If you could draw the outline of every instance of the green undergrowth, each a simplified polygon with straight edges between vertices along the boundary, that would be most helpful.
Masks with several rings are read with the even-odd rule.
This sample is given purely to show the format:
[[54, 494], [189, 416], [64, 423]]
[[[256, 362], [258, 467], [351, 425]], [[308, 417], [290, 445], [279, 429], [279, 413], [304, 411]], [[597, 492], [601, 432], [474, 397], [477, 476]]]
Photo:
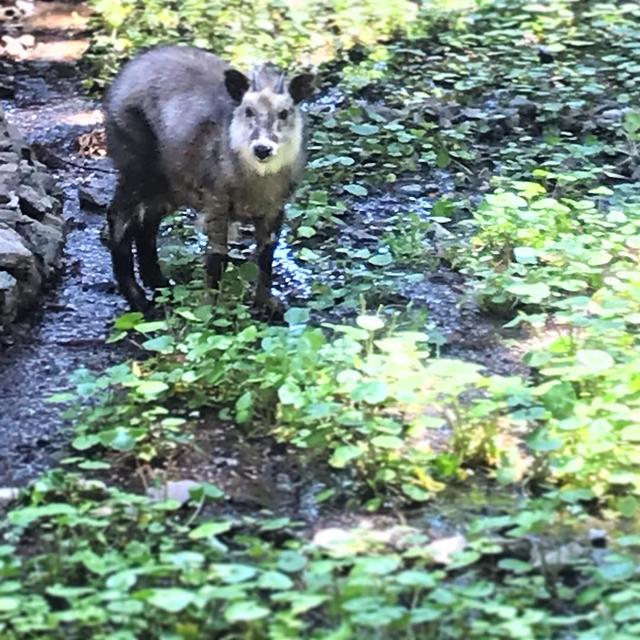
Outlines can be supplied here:
[[[246, 305], [256, 273], [249, 265], [229, 269], [217, 299], [203, 290], [193, 251], [170, 249], [172, 275], [192, 274], [193, 282], [163, 293], [164, 317], [152, 321], [130, 313], [116, 320], [110, 341], [128, 340], [142, 356], [100, 372], [76, 371], [73, 390], [53, 400], [71, 404], [72, 450], [58, 468], [37, 481], [6, 516], [0, 553], [0, 638], [225, 638], [252, 639], [507, 638], [605, 640], [637, 637], [640, 632], [638, 566], [640, 358], [637, 354], [640, 309], [638, 152], [638, 20], [634, 3], [501, 1], [481, 2], [251, 3], [96, 0], [93, 85], [104, 86], [120, 62], [151, 43], [177, 41], [209, 46], [242, 66], [257, 56], [296, 66], [320, 63], [321, 95], [309, 108], [309, 173], [287, 215], [290, 246], [311, 284], [278, 325], [258, 321]], [[296, 512], [243, 511], [199, 466], [180, 467], [184, 452], [203, 452], [203, 434], [222, 431], [285, 448], [310, 478], [321, 477], [311, 494], [319, 518], [312, 525]], [[448, 334], [413, 297], [435, 268], [464, 274], [466, 296], [516, 330], [529, 375], [493, 375], [476, 363], [446, 356]], [[488, 487], [482, 499], [448, 522], [447, 496], [472, 494], [478, 486]], [[165, 498], [138, 490], [132, 477], [155, 477]], [[172, 495], [166, 480], [195, 482], [188, 496]]]
[[[541, 536], [551, 517], [547, 509], [519, 515], [476, 519], [466, 540], [458, 536], [433, 542], [420, 530], [407, 526], [324, 530], [312, 544], [300, 535], [300, 526], [287, 518], [247, 517], [195, 520], [204, 502], [220, 501], [220, 493], [206, 485], [194, 491], [186, 506], [171, 499], [153, 503], [143, 497], [73, 475], [54, 472], [39, 480], [31, 490], [29, 504], [9, 513], [10, 532], [0, 550], [0, 567], [3, 577], [0, 599], [0, 627], [4, 638], [168, 638], [364, 638], [539, 638], [544, 637], [631, 638], [636, 636], [638, 584], [630, 551], [639, 544], [637, 536], [625, 536], [593, 566], [590, 551], [572, 540], [549, 550]], [[573, 586], [563, 585], [554, 558], [567, 553], [574, 555]], [[517, 541], [531, 535], [530, 550]]]

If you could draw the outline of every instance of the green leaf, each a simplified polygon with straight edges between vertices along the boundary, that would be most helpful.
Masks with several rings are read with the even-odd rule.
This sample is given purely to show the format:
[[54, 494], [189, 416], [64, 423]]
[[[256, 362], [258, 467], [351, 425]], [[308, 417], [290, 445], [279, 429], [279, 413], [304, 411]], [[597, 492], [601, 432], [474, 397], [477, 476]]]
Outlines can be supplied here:
[[448, 167], [451, 161], [451, 159], [448, 150], [444, 148], [440, 148], [437, 152], [436, 157], [436, 163], [437, 167], [443, 169]]
[[503, 208], [514, 209], [523, 208], [527, 206], [527, 201], [523, 198], [512, 193], [506, 192], [501, 193], [490, 194], [485, 198], [490, 205]]
[[576, 352], [576, 362], [583, 369], [584, 373], [591, 374], [600, 373], [609, 369], [615, 365], [615, 361], [611, 355], [605, 351], [601, 350], [581, 349]]
[[551, 290], [547, 284], [539, 282], [528, 284], [529, 283], [512, 284], [505, 287], [507, 291], [519, 297], [529, 299], [533, 302], [540, 302], [550, 296]]
[[256, 567], [244, 564], [231, 563], [227, 564], [214, 564], [211, 568], [222, 581], [228, 584], [235, 584], [247, 581], [254, 577], [256, 575], [257, 571]]
[[343, 187], [344, 191], [345, 191], [355, 196], [359, 196], [360, 197], [368, 195], [368, 190], [363, 186], [359, 184], [353, 184], [348, 184]]
[[102, 432], [101, 437], [101, 441], [104, 445], [119, 451], [130, 451], [135, 447], [136, 439], [132, 434], [130, 430], [123, 427], [119, 427], [117, 428], [106, 432]]
[[127, 591], [136, 583], [138, 576], [138, 572], [130, 569], [126, 569], [110, 576], [105, 583], [107, 588], [120, 591]]
[[374, 405], [383, 403], [389, 396], [389, 390], [387, 385], [384, 381], [376, 380], [369, 381], [357, 384], [351, 393], [351, 397], [355, 402], [363, 401], [368, 404]]
[[379, 132], [379, 128], [378, 126], [366, 123], [361, 124], [351, 124], [349, 128], [354, 133], [361, 136], [370, 136], [375, 134]]
[[307, 563], [307, 560], [304, 555], [296, 551], [290, 550], [286, 550], [281, 552], [277, 562], [278, 568], [288, 573], [296, 573], [304, 569]]
[[395, 436], [387, 435], [382, 435], [373, 438], [371, 443], [376, 447], [387, 449], [402, 449], [405, 445], [404, 441], [400, 438]]
[[530, 247], [520, 246], [522, 247], [517, 247], [513, 250], [516, 261], [522, 264], [535, 264], [537, 261], [538, 251], [535, 249]]
[[404, 494], [412, 500], [416, 502], [425, 502], [431, 499], [433, 494], [429, 492], [422, 488], [412, 484], [404, 483], [401, 487]]
[[25, 527], [42, 518], [61, 516], [68, 516], [75, 515], [77, 511], [72, 505], [64, 503], [53, 503], [41, 506], [33, 506], [11, 511], [7, 517], [10, 523], [17, 526]]
[[106, 344], [113, 344], [122, 340], [127, 337], [127, 332], [125, 331], [116, 331], [111, 334], [105, 341]]
[[640, 424], [634, 424], [626, 427], [622, 429], [620, 433], [620, 437], [622, 440], [634, 442], [640, 442]]
[[312, 227], [303, 225], [297, 228], [297, 235], [303, 238], [310, 238], [316, 235], [316, 230]]
[[285, 574], [277, 571], [265, 571], [260, 577], [257, 584], [259, 588], [264, 589], [277, 591], [278, 590], [288, 590], [294, 587], [293, 581]]
[[377, 316], [365, 315], [361, 315], [356, 318], [356, 324], [360, 327], [368, 331], [373, 332], [380, 329], [384, 328], [384, 321]]
[[616, 503], [616, 507], [624, 517], [629, 518], [633, 518], [638, 511], [639, 504], [637, 499], [633, 496], [624, 496], [619, 499]]
[[218, 522], [210, 522], [202, 524], [189, 533], [189, 538], [193, 540], [206, 539], [226, 532], [230, 530], [232, 526], [232, 522], [226, 521], [222, 521]]
[[137, 392], [144, 396], [152, 398], [157, 396], [168, 389], [169, 389], [169, 385], [164, 382], [158, 380], [144, 379], [138, 379], [134, 385]]
[[126, 330], [134, 328], [137, 324], [141, 323], [144, 319], [143, 313], [139, 312], [131, 312], [125, 314], [121, 316], [116, 320], [114, 324], [114, 328], [121, 330]]
[[175, 588], [164, 588], [160, 589], [152, 589], [149, 596], [146, 599], [149, 603], [158, 608], [171, 613], [176, 613], [185, 609], [193, 602], [195, 595], [191, 592], [183, 589]]
[[504, 570], [519, 574], [527, 573], [532, 570], [532, 566], [528, 563], [517, 559], [509, 558], [504, 558], [498, 562], [498, 567]]
[[591, 266], [602, 266], [608, 264], [614, 258], [609, 252], [602, 250], [595, 252], [589, 256], [587, 263]]
[[238, 266], [238, 272], [241, 278], [244, 282], [251, 283], [256, 282], [258, 278], [259, 272], [259, 267], [255, 262], [251, 261], [247, 261]]
[[151, 333], [156, 331], [165, 330], [167, 329], [167, 325], [166, 321], [152, 321], [143, 323], [135, 325], [135, 330], [141, 333]]
[[603, 564], [598, 567], [597, 572], [602, 579], [607, 582], [619, 582], [628, 580], [635, 572], [636, 566], [634, 561], [630, 559], [621, 559], [623, 560]]
[[292, 381], [288, 381], [278, 389], [278, 397], [281, 403], [286, 406], [302, 406], [304, 398], [302, 391], [298, 385]]
[[381, 576], [391, 573], [397, 569], [401, 563], [401, 559], [395, 555], [383, 555], [381, 556], [376, 556], [360, 558], [357, 559], [355, 565], [354, 572], [360, 573], [360, 572], [372, 575]]
[[77, 465], [79, 469], [88, 470], [105, 470], [111, 468], [111, 464], [103, 461], [95, 460], [85, 460]]
[[395, 581], [400, 584], [408, 586], [421, 588], [430, 589], [436, 586], [437, 580], [434, 574], [425, 569], [423, 570], [418, 570], [412, 569], [400, 572], [395, 578]]
[[309, 309], [304, 307], [290, 307], [284, 315], [284, 319], [290, 326], [297, 325], [304, 325], [309, 321], [310, 313]]
[[84, 451], [89, 449], [99, 444], [100, 440], [99, 436], [95, 435], [82, 435], [75, 438], [74, 439], [71, 444], [73, 448], [80, 451]]
[[143, 348], [149, 351], [154, 351], [166, 354], [171, 353], [174, 347], [174, 339], [168, 335], [163, 335], [146, 341], [141, 344]]
[[375, 255], [368, 259], [369, 263], [375, 266], [387, 266], [393, 262], [393, 256], [389, 253], [380, 253]]
[[344, 445], [336, 448], [329, 461], [330, 465], [336, 468], [344, 468], [352, 461], [363, 455], [363, 450], [356, 446], [348, 445]]
[[252, 600], [246, 600], [231, 604], [224, 612], [224, 616], [227, 621], [232, 623], [239, 622], [244, 622], [261, 619], [267, 616], [271, 613], [270, 610], [260, 605], [259, 602]]
[[20, 599], [13, 597], [0, 596], [0, 612], [4, 612], [13, 611], [20, 608]]

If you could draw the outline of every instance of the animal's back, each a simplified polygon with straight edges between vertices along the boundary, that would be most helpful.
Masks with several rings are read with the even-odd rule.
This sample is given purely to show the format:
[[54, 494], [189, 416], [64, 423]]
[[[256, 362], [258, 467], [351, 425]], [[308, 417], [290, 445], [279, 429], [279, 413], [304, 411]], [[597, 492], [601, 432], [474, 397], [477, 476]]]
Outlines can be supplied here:
[[212, 53], [190, 47], [168, 46], [154, 49], [134, 59], [124, 67], [109, 91], [105, 106], [108, 151], [116, 167], [124, 171], [139, 168], [138, 164], [145, 164], [147, 170], [154, 164], [163, 164], [177, 160], [180, 151], [190, 147], [197, 140], [200, 128], [206, 124], [223, 124], [230, 116], [233, 106], [224, 87], [224, 71], [230, 67]]

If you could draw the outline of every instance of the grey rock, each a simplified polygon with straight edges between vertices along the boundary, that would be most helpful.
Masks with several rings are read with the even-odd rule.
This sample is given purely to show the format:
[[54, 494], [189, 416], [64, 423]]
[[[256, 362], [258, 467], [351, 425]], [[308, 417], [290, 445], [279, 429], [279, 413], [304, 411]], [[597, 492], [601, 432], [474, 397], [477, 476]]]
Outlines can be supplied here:
[[19, 205], [22, 213], [37, 220], [42, 220], [47, 213], [51, 213], [54, 210], [53, 199], [47, 195], [39, 192], [32, 186], [24, 184], [20, 186], [18, 191]]
[[5, 120], [3, 111], [0, 106], [0, 324], [5, 325], [15, 319], [36, 300], [45, 279], [51, 276], [61, 259], [64, 236], [64, 222], [60, 215], [61, 205], [52, 177], [37, 159], [16, 128]]
[[81, 206], [87, 209], [97, 211], [102, 211], [106, 210], [109, 204], [109, 196], [101, 189], [95, 189], [90, 187], [80, 187], [78, 191], [79, 200]]
[[17, 317], [19, 310], [19, 294], [17, 281], [12, 275], [5, 271], [0, 271], [0, 326], [6, 325], [12, 322]]
[[424, 185], [417, 183], [408, 183], [410, 184], [405, 184], [398, 187], [398, 191], [407, 195], [414, 196], [418, 196], [423, 195], [424, 191]]
[[64, 237], [62, 231], [58, 228], [44, 224], [42, 222], [26, 218], [26, 224], [18, 222], [17, 230], [19, 231], [30, 250], [42, 260], [42, 269], [44, 277], [48, 278], [59, 263], [64, 243]]
[[0, 487], [0, 509], [4, 509], [17, 499], [20, 493], [20, 489], [16, 487]]
[[0, 211], [0, 224], [5, 225], [15, 230], [17, 224], [21, 221], [26, 222], [28, 219], [15, 209], [11, 208], [2, 208]]
[[17, 170], [18, 166], [14, 163], [7, 163], [0, 166], [0, 204], [6, 204], [12, 201], [16, 196], [16, 190], [18, 189], [20, 181], [20, 177]]
[[20, 298], [20, 308], [26, 307], [36, 299], [42, 284], [42, 278], [35, 257], [25, 244], [21, 236], [14, 230], [8, 227], [0, 228], [0, 269], [8, 272], [18, 281], [18, 291]]
[[6, 227], [0, 227], [0, 267], [6, 269], [15, 269], [20, 270], [32, 260], [32, 254], [25, 245], [20, 235], [13, 229]]
[[516, 110], [520, 117], [524, 120], [531, 121], [535, 120], [538, 110], [538, 106], [532, 101], [524, 96], [520, 95], [514, 97], [509, 103], [509, 107]]
[[44, 225], [45, 224], [53, 227], [62, 231], [65, 225], [63, 218], [59, 215], [51, 213], [45, 215], [42, 221]]
[[156, 487], [149, 487], [146, 492], [148, 497], [153, 501], [175, 500], [183, 505], [191, 499], [191, 491], [199, 489], [202, 484], [191, 480], [180, 480], [178, 481], [169, 481], [164, 485]]

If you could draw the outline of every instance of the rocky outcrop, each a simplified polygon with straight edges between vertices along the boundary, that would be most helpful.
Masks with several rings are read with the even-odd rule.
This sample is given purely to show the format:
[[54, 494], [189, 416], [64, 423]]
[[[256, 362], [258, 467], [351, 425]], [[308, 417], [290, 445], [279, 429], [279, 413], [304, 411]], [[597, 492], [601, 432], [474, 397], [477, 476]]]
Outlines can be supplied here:
[[5, 326], [17, 318], [24, 311], [34, 304], [45, 283], [50, 279], [60, 262], [64, 238], [61, 204], [53, 181], [46, 168], [35, 159], [29, 147], [16, 129], [7, 122], [4, 112], [0, 106], [0, 327]]

